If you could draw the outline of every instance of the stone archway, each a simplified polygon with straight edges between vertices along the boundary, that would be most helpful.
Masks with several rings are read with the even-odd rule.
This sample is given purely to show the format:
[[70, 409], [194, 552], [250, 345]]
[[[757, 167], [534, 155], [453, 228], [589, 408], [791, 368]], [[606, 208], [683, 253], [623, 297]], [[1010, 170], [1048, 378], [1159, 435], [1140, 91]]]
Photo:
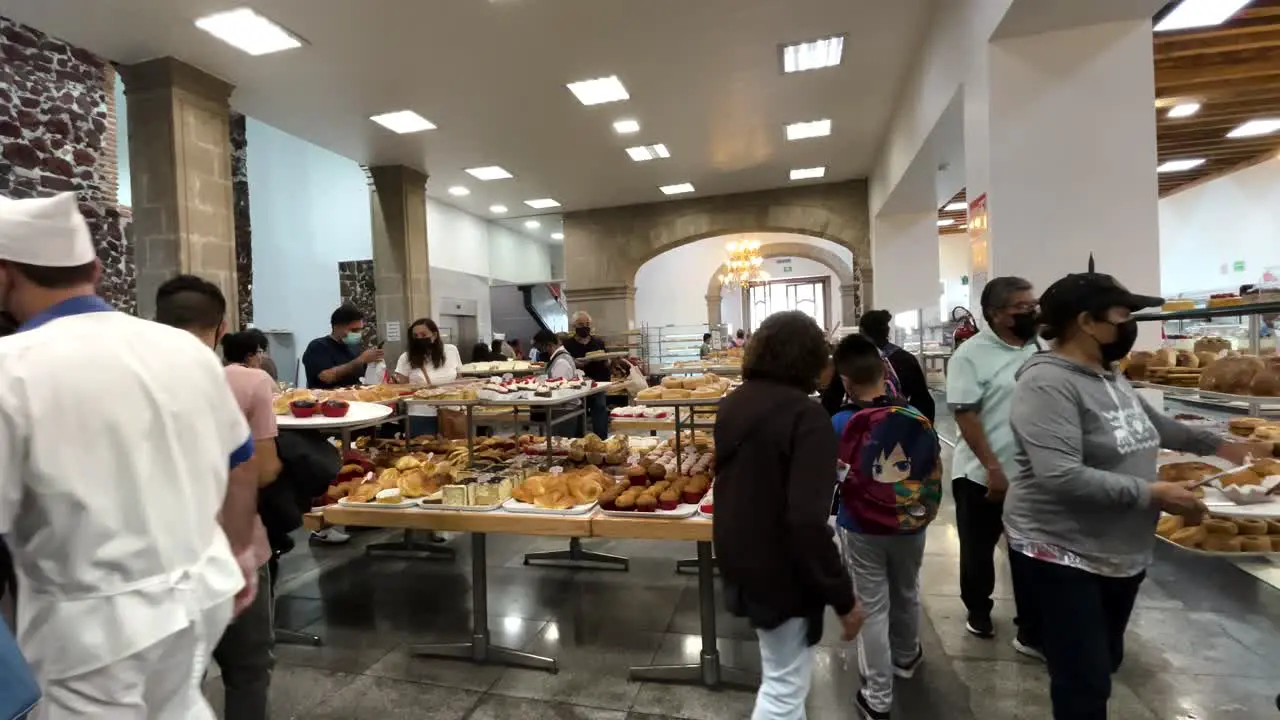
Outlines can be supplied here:
[[614, 332], [628, 328], [635, 318], [635, 274], [646, 261], [666, 251], [701, 239], [739, 234], [770, 233], [796, 234], [827, 240], [850, 250], [852, 256], [851, 281], [841, 289], [848, 294], [854, 317], [861, 311], [864, 300], [872, 297], [871, 247], [866, 181], [852, 181], [567, 213], [564, 217], [566, 296], [571, 310], [587, 310], [600, 327]]
[[[854, 291], [856, 284], [853, 268], [834, 252], [824, 248], [796, 242], [779, 242], [760, 245], [760, 254], [764, 259], [779, 257], [800, 257], [814, 261], [830, 269], [836, 276], [840, 283], [842, 305], [837, 312], [837, 318], [842, 325], [851, 326], [856, 324], [859, 311]], [[707, 303], [708, 323], [713, 326], [721, 324], [723, 320], [721, 313], [722, 287], [719, 278], [722, 273], [727, 272], [727, 266], [721, 265], [709, 278], [706, 299]]]

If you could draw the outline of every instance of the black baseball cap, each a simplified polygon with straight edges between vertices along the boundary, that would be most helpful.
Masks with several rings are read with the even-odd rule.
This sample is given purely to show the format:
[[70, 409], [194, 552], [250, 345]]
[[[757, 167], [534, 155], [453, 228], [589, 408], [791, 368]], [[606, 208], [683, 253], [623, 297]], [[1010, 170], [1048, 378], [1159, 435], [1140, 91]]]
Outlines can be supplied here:
[[1113, 277], [1105, 273], [1087, 272], [1067, 275], [1050, 285], [1040, 297], [1040, 323], [1048, 328], [1060, 329], [1067, 325], [1082, 312], [1098, 315], [1113, 307], [1124, 307], [1134, 312], [1149, 308], [1163, 306], [1163, 297], [1139, 295], [1132, 293]]

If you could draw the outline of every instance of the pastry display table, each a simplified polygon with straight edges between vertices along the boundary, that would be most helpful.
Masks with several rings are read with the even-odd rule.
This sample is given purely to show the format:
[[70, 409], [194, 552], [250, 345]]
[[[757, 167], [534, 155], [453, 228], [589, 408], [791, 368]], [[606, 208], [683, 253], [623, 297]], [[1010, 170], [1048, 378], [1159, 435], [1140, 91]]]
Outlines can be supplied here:
[[745, 670], [721, 665], [716, 633], [715, 566], [712, 544], [712, 520], [702, 518], [672, 519], [606, 516], [598, 510], [591, 522], [592, 536], [619, 539], [694, 541], [697, 547], [698, 588], [702, 647], [699, 664], [639, 666], [630, 668], [630, 679], [641, 681], [699, 683], [708, 687], [731, 686], [753, 689], [759, 686], [760, 676]]

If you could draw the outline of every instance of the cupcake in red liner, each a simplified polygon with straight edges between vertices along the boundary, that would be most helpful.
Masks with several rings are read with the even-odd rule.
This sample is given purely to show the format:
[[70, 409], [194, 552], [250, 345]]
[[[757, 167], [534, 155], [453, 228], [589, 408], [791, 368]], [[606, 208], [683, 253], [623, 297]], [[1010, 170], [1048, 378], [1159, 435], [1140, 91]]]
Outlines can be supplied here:
[[666, 490], [659, 495], [658, 504], [659, 509], [669, 511], [676, 510], [680, 502], [679, 494], [672, 490]]
[[643, 494], [637, 498], [635, 504], [636, 510], [640, 512], [653, 512], [656, 510], [658, 501], [651, 495]]
[[701, 499], [703, 495], [703, 491], [695, 486], [686, 486], [682, 493], [684, 503], [691, 504], [697, 504]]
[[622, 489], [622, 485], [617, 485], [605, 491], [599, 496], [598, 501], [601, 508], [605, 510], [612, 511], [616, 509], [616, 502], [621, 493]]

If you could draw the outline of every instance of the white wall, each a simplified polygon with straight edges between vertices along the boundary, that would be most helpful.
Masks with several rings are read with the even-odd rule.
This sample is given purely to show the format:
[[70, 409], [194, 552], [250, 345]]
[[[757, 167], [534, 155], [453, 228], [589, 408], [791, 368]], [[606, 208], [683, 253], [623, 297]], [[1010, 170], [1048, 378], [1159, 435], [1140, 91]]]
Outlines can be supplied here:
[[[1236, 289], [1239, 285], [1259, 282], [1268, 267], [1273, 275], [1280, 276], [1280, 157], [1162, 199], [1159, 203], [1161, 293], [1167, 296], [1213, 290]], [[1234, 262], [1244, 262], [1244, 271], [1234, 271]]]
[[[731, 241], [750, 238], [758, 241], [764, 246], [780, 242], [806, 244], [833, 252], [851, 269], [852, 257], [851, 251], [834, 243], [805, 236], [779, 233], [752, 233], [706, 239], [687, 244], [660, 254], [643, 265], [635, 276], [636, 300], [636, 322], [655, 326], [670, 325], [701, 325], [707, 323], [706, 298], [709, 281], [726, 259], [726, 244]], [[722, 297], [723, 321], [741, 327], [742, 312], [736, 299]], [[819, 273], [800, 272], [801, 262], [813, 262], [796, 257], [790, 277]], [[781, 268], [766, 257], [766, 270], [776, 277], [782, 277]], [[834, 308], [839, 308], [839, 280], [832, 276]], [[828, 275], [825, 266], [812, 263]], [[830, 315], [834, 322], [838, 315], [837, 311]]]
[[944, 290], [940, 297], [940, 315], [944, 320], [949, 319], [952, 308], [959, 306], [969, 306], [969, 287], [961, 283], [963, 278], [970, 275], [970, 260], [969, 235], [962, 233], [939, 236], [939, 274]]
[[254, 298], [255, 324], [261, 328], [293, 331], [299, 352], [312, 339], [329, 333], [329, 315], [340, 303], [337, 262], [372, 258], [370, 198], [365, 174], [356, 162], [250, 118], [247, 122], [249, 187], [254, 261]]
[[427, 198], [426, 205], [429, 262], [432, 266], [487, 277], [490, 272], [489, 222], [446, 204]]
[[553, 278], [551, 256], [551, 249], [547, 244], [495, 223], [488, 223], [490, 246], [490, 275], [496, 281], [525, 283], [549, 281]]
[[131, 179], [128, 134], [128, 113], [123, 81], [117, 73], [114, 88], [114, 94], [117, 134], [117, 161], [118, 179], [117, 202], [121, 205], [131, 208]]

